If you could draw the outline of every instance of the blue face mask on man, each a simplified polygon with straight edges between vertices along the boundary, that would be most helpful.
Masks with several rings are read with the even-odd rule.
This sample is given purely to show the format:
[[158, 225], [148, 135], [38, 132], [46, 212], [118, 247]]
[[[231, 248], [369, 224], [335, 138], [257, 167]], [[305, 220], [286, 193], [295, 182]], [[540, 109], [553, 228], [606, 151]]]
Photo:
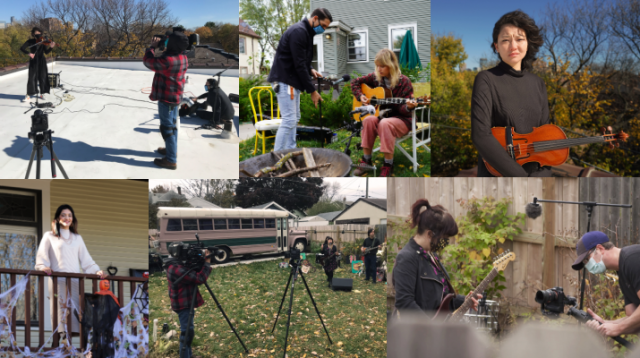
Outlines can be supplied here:
[[205, 91], [209, 91], [209, 87], [207, 85], [203, 86], [205, 87]]
[[[593, 257], [589, 260], [585, 267], [590, 273], [595, 274], [601, 274], [605, 272], [606, 272], [606, 267], [604, 263], [603, 264], [602, 255], [600, 258], [600, 262], [596, 262]], [[597, 250], [596, 252], [593, 253], [597, 253]]]
[[318, 26], [316, 26], [313, 28], [316, 34], [320, 34], [324, 33], [325, 30], [319, 23]]

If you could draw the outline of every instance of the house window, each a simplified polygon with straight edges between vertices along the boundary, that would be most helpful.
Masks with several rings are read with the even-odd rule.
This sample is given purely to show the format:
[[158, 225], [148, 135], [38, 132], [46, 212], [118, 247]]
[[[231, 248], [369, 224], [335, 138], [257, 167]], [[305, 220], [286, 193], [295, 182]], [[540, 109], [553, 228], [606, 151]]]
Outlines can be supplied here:
[[248, 68], [246, 67], [240, 67], [240, 74], [243, 75], [247, 75], [248, 73]]
[[417, 24], [413, 23], [414, 24], [396, 25], [389, 25], [389, 49], [393, 50], [399, 58], [400, 54], [401, 46], [407, 31], [411, 31], [414, 42], [416, 49], [418, 48], [417, 39]]
[[239, 51], [241, 54], [245, 54], [245, 39], [244, 37], [240, 37], [239, 40]]
[[352, 32], [348, 35], [347, 48], [348, 46], [348, 62], [369, 62], [368, 53], [368, 30], [364, 30], [356, 30]]

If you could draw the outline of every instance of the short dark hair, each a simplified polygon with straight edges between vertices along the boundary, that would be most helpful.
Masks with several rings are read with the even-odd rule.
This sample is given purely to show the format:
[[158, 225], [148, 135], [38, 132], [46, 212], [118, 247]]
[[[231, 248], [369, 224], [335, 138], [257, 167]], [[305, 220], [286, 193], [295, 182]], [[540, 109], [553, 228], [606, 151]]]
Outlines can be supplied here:
[[368, 231], [368, 235], [367, 233], [368, 237], [371, 233], [372, 232], [376, 230], [373, 228], [369, 228]]
[[[427, 199], [419, 199], [412, 205], [411, 212], [411, 228], [417, 227], [417, 233], [420, 235], [429, 230], [433, 232], [430, 245], [432, 249], [439, 246], [438, 243], [441, 239], [457, 235], [458, 233], [458, 226], [451, 214], [441, 205], [431, 206]], [[427, 209], [421, 212], [422, 207], [426, 207]]]
[[311, 13], [311, 17], [313, 17], [317, 16], [320, 21], [324, 20], [328, 18], [333, 23], [333, 19], [331, 13], [325, 8], [317, 8]]
[[37, 31], [41, 33], [41, 34], [43, 33], [42, 29], [41, 29], [38, 27], [33, 27], [31, 31], [31, 35], [35, 35], [33, 34]]
[[609, 250], [615, 247], [615, 246], [612, 242], [608, 241], [610, 242], [605, 242], [599, 245], [601, 245], [606, 249], [604, 250]]
[[518, 10], [504, 14], [495, 24], [492, 36], [493, 40], [491, 47], [494, 53], [499, 55], [494, 45], [498, 42], [498, 36], [503, 26], [508, 25], [512, 25], [521, 29], [525, 32], [528, 46], [526, 54], [522, 61], [522, 69], [530, 70], [534, 61], [536, 60], [536, 55], [543, 44], [542, 28], [538, 27], [533, 19], [525, 13], [519, 10]]

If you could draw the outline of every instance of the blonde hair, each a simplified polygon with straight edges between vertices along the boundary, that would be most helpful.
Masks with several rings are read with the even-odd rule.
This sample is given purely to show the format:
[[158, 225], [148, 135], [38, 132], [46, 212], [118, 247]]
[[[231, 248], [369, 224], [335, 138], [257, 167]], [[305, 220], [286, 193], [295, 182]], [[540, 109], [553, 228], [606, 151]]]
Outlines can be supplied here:
[[375, 73], [376, 79], [380, 84], [384, 83], [382, 78], [378, 70], [377, 66], [386, 66], [389, 68], [389, 72], [391, 84], [390, 87], [393, 88], [398, 84], [401, 73], [397, 57], [395, 53], [389, 49], [383, 48], [377, 54], [374, 60], [374, 62], [376, 65]]

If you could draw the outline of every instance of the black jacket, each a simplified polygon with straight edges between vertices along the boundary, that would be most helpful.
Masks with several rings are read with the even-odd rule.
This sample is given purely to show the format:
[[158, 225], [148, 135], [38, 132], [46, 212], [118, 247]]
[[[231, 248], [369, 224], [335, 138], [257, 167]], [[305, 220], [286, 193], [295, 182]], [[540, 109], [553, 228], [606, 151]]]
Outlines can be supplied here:
[[209, 91], [204, 93], [196, 98], [200, 99], [207, 98], [206, 103], [211, 106], [214, 117], [218, 117], [218, 111], [219, 113], [220, 120], [233, 119], [235, 112], [233, 105], [227, 95], [219, 86], [215, 88], [210, 88]]
[[306, 18], [295, 24], [285, 31], [279, 42], [274, 59], [273, 67], [271, 69], [268, 79], [269, 82], [281, 82], [289, 85], [299, 90], [309, 93], [315, 92], [316, 90], [311, 80], [311, 63], [313, 55], [313, 38], [316, 34]]
[[[379, 240], [376, 238], [372, 239], [370, 238], [366, 238], [363, 243], [363, 247], [368, 249], [369, 248], [379, 246], [380, 244]], [[378, 249], [374, 249], [365, 255], [366, 256], [376, 256]]]
[[[430, 315], [434, 315], [441, 303], [443, 298], [443, 283], [437, 279], [431, 261], [425, 260], [418, 251], [419, 246], [412, 237], [398, 254], [393, 269], [393, 284], [396, 290], [395, 307], [398, 310], [421, 310]], [[453, 301], [453, 307], [449, 307], [452, 311], [460, 306], [464, 302], [465, 296], [458, 295]]]

